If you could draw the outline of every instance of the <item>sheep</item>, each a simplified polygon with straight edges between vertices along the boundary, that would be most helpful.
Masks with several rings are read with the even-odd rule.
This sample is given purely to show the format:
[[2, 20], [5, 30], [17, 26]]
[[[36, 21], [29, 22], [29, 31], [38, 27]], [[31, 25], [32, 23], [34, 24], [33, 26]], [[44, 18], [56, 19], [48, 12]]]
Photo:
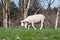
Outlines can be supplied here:
[[25, 19], [21, 21], [21, 26], [24, 26], [24, 22], [25, 24], [25, 30], [27, 27], [28, 23], [31, 23], [33, 28], [36, 30], [35, 26], [34, 28], [34, 23], [37, 23], [41, 21], [41, 25], [40, 30], [43, 28], [43, 24], [45, 19], [45, 16], [42, 14], [37, 14], [35, 15], [31, 15], [26, 18]]

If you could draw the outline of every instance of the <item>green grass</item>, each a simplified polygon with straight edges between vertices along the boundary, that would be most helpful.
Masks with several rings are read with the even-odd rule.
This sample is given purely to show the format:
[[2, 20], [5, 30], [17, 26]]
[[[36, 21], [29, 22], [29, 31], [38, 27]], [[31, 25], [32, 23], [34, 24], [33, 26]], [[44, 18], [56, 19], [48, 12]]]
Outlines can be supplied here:
[[4, 39], [7, 40], [60, 40], [60, 29], [41, 29], [43, 30], [36, 29], [38, 30], [31, 29], [27, 30], [29, 29], [19, 28], [0, 28], [0, 40]]

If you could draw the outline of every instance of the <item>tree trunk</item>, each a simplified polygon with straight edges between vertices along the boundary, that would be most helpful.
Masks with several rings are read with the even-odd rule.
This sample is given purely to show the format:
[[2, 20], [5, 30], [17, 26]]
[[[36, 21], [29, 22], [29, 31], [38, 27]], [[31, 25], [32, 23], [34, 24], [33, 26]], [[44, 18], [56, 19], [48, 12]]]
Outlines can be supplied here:
[[60, 9], [58, 9], [56, 17], [55, 29], [57, 29], [58, 22], [58, 18], [59, 12]]
[[10, 0], [8, 0], [7, 4], [8, 3], [7, 7], [8, 5], [8, 11], [7, 9], [8, 13], [8, 26], [9, 28], [11, 23], [10, 16]]
[[3, 25], [6, 29], [7, 27], [7, 20], [6, 17], [7, 19], [7, 14], [5, 13], [5, 9], [3, 7]]
[[26, 7], [26, 3], [25, 5], [26, 1], [26, 0], [25, 1], [24, 5], [25, 3], [24, 8], [24, 20], [27, 16], [28, 11], [30, 4], [30, 0], [28, 1], [27, 8]]
[[38, 6], [37, 1], [38, 0], [31, 0], [30, 5], [30, 9], [32, 10], [36, 10]]
[[24, 16], [23, 17], [24, 11], [24, 0], [19, 0], [19, 8], [20, 16], [22, 17], [21, 21], [22, 20]]
[[6, 29], [7, 27], [7, 0], [2, 0], [3, 4], [2, 2], [3, 8], [3, 25]]

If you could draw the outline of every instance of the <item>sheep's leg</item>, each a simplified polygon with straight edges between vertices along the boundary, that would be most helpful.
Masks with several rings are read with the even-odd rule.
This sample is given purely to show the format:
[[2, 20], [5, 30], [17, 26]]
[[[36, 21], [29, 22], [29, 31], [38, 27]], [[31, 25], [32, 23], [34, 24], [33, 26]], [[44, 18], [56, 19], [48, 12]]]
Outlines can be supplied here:
[[36, 28], [34, 26], [34, 22], [32, 22], [32, 26], [36, 31]]
[[30, 27], [30, 25], [28, 25], [28, 30]]
[[27, 23], [25, 23], [25, 30], [27, 27]]
[[42, 20], [41, 23], [40, 31], [43, 27], [43, 24], [44, 20]]

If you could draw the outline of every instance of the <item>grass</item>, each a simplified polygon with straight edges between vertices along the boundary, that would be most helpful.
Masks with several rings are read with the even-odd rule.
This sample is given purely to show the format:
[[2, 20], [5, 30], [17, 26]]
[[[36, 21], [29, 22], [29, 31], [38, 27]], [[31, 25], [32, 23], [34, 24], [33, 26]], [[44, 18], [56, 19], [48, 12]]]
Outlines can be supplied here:
[[0, 28], [0, 40], [4, 40], [2, 39], [9, 40], [60, 40], [60, 29], [41, 29], [43, 30], [36, 29], [38, 30], [31, 29], [27, 30], [29, 29], [19, 28]]

